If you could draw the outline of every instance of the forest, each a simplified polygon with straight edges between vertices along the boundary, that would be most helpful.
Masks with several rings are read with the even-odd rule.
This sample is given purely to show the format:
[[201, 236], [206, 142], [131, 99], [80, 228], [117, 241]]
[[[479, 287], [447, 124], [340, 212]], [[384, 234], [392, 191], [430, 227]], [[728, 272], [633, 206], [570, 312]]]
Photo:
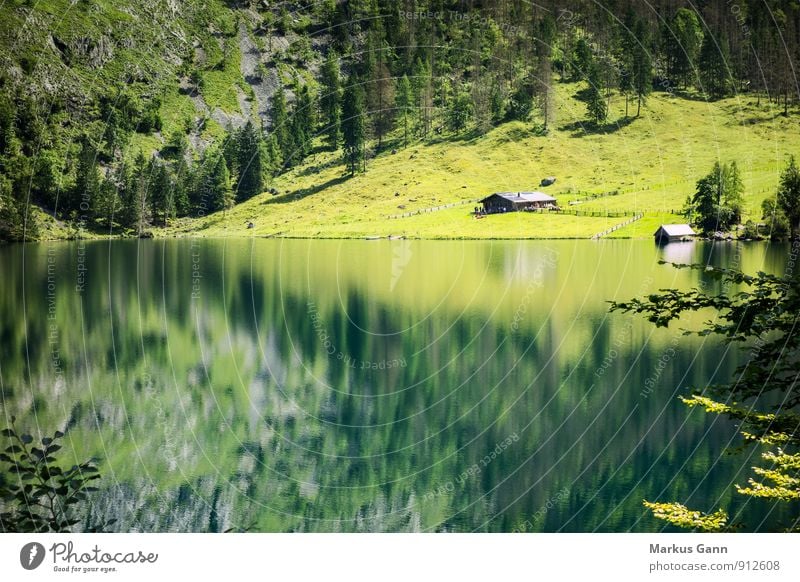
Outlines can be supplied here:
[[[166, 2], [153, 14], [143, 2], [102, 3], [7, 1], [0, 11], [0, 240], [37, 240], [42, 223], [53, 219], [68, 226], [69, 237], [97, 234], [151, 237], [153, 228], [227, 209], [264, 192], [277, 193], [271, 181], [319, 151], [339, 152], [345, 177], [365, 171], [373, 157], [385, 150], [481, 134], [510, 121], [521, 121], [545, 136], [552, 121], [554, 88], [559, 83], [583, 83], [587, 127], [602, 128], [607, 122], [610, 99], [624, 99], [627, 124], [646, 114], [648, 97], [656, 91], [688, 100], [715, 100], [743, 93], [789, 117], [795, 115], [798, 98], [793, 65], [798, 55], [800, 3], [769, 0], [710, 2], [612, 0], [603, 2], [404, 0], [321, 1], [308, 4], [257, 2], [189, 2], [177, 13]], [[213, 103], [235, 110], [237, 94], [251, 103], [248, 110], [222, 121], [211, 113]], [[771, 219], [783, 225], [788, 220], [779, 204], [770, 207]], [[249, 52], [241, 50], [242, 38], [250, 44]]]

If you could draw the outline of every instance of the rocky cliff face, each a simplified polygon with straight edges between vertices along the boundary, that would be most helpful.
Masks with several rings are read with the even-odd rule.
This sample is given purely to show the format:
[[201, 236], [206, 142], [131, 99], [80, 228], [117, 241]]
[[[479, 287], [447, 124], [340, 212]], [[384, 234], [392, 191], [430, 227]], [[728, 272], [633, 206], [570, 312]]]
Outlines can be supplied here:
[[[44, 0], [36, 3], [4, 3], [0, 8], [0, 90], [13, 100], [22, 94], [44, 109], [65, 110], [70, 116], [61, 126], [84, 130], [86, 122], [103, 121], [104, 102], [118, 102], [122, 93], [133, 98], [139, 111], [153, 107], [169, 127], [152, 132], [158, 143], [165, 143], [178, 115], [189, 129], [188, 138], [193, 147], [201, 151], [220, 130], [242, 127], [249, 119], [266, 121], [272, 96], [279, 85], [287, 86], [287, 98], [292, 99], [291, 87], [312, 81], [318, 53], [312, 50], [304, 61], [291, 55], [300, 35], [271, 25], [277, 16], [265, 5], [256, 10], [233, 7], [220, 0], [190, 0], [179, 4], [173, 0], [127, 0], [103, 2]], [[192, 112], [173, 95], [187, 96], [192, 104]], [[146, 148], [153, 149], [155, 142], [146, 139]]]

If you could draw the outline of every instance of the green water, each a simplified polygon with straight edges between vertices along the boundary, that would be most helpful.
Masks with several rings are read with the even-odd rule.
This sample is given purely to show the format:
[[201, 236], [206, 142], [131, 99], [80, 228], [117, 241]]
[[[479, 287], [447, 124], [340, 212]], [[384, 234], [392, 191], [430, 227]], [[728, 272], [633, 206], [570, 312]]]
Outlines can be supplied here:
[[607, 303], [668, 287], [689, 288], [702, 274], [658, 265], [659, 258], [782, 272], [787, 247], [763, 244], [675, 244], [660, 249], [648, 241], [490, 242], [211, 240], [41, 243], [0, 248], [0, 315], [2, 415], [16, 414], [28, 431], [65, 429], [75, 459], [98, 456], [104, 480], [91, 508], [93, 517], [115, 518], [120, 531], [409, 531], [656, 531], [663, 527], [642, 508], [642, 500], [677, 500], [706, 511], [725, 506], [751, 530], [777, 528], [787, 514], [786, 507], [745, 500], [732, 489], [748, 477], [752, 451], [730, 456], [734, 427], [719, 418], [686, 408], [676, 400], [691, 387], [728, 379], [738, 358], [713, 341], [680, 336], [677, 329], [657, 330], [638, 317], [607, 312]]

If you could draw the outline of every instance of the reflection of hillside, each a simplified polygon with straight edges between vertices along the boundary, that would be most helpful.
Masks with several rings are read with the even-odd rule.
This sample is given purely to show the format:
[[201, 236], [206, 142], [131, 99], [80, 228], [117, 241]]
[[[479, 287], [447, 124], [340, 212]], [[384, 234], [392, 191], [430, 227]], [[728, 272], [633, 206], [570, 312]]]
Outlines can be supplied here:
[[[118, 243], [87, 245], [88, 285], [82, 299], [73, 291], [74, 247], [60, 244], [55, 323], [65, 382], [56, 384], [51, 370], [47, 297], [38, 291], [47, 284], [43, 247], [27, 247], [25, 312], [5, 294], [0, 299], [0, 332], [8, 351], [1, 356], [7, 409], [43, 426], [70, 424], [78, 456], [96, 454], [106, 458], [105, 513], [122, 511], [119, 529], [190, 530], [255, 525], [261, 530], [508, 530], [539, 510], [558, 489], [568, 486], [570, 494], [539, 528], [555, 529], [580, 510], [569, 529], [584, 530], [612, 515], [605, 529], [629, 526], [641, 510], [640, 498], [669, 485], [676, 463], [691, 459], [674, 484], [676, 490], [705, 476], [714, 442], [694, 453], [693, 446], [702, 440], [708, 419], [699, 414], [684, 427], [685, 409], [673, 403], [675, 388], [708, 380], [719, 357], [690, 365], [697, 345], [686, 345], [660, 377], [655, 394], [642, 399], [640, 389], [656, 367], [671, 331], [651, 337], [648, 325], [623, 318], [606, 319], [604, 299], [640, 293], [642, 273], [653, 273], [654, 287], [689, 283], [692, 272], [658, 271], [650, 246], [552, 243], [559, 257], [531, 293], [526, 293], [544, 256], [530, 243], [417, 243], [393, 290], [389, 284], [393, 252], [391, 242], [203, 241], [199, 246], [203, 275], [198, 300], [192, 300], [190, 242]], [[513, 433], [519, 440], [484, 468], [450, 490], [445, 487]], [[594, 373], [613, 348], [621, 355], [600, 379]], [[12, 254], [10, 287], [20, 289], [22, 266]], [[403, 366], [363, 370], [360, 364], [403, 360]], [[718, 424], [710, 432], [722, 443], [731, 428]], [[731, 469], [723, 467], [712, 479], [731, 480]], [[512, 324], [522, 302], [527, 308], [516, 329]], [[113, 509], [121, 499], [131, 502], [131, 512]], [[312, 323], [309, 304], [313, 304], [320, 326]]]

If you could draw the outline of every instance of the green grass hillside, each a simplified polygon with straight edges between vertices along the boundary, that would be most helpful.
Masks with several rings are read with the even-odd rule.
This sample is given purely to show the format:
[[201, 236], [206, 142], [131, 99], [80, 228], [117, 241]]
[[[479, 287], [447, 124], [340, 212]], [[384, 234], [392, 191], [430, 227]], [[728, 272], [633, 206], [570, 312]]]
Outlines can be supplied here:
[[[624, 98], [612, 97], [609, 119], [616, 120], [598, 131], [585, 125], [586, 107], [577, 97], [580, 84], [560, 84], [557, 91], [558, 116], [548, 135], [538, 135], [531, 124], [512, 121], [483, 136], [468, 136], [429, 143], [415, 143], [403, 148], [399, 140], [369, 161], [366, 173], [347, 178], [340, 155], [322, 151], [310, 157], [307, 163], [274, 180], [278, 195], [262, 194], [228, 211], [196, 220], [184, 220], [163, 234], [213, 236], [357, 237], [398, 235], [428, 238], [587, 238], [627, 219], [602, 217], [605, 213], [644, 213], [644, 218], [610, 234], [615, 237], [649, 237], [660, 223], [685, 222], [678, 212], [698, 179], [709, 172], [714, 161], [736, 161], [743, 173], [747, 219], [760, 220], [760, 204], [765, 197], [774, 196], [780, 172], [800, 141], [800, 127], [794, 117], [785, 117], [749, 96], [715, 101], [653, 93], [639, 118], [624, 118]], [[469, 214], [476, 200], [495, 191], [543, 189], [557, 198], [561, 207], [596, 216], [562, 216], [521, 213], [476, 219]], [[538, 188], [541, 177], [555, 175], [558, 182], [547, 188]], [[425, 210], [456, 203], [463, 204], [436, 211]], [[416, 211], [420, 214], [402, 218], [388, 218]]]

